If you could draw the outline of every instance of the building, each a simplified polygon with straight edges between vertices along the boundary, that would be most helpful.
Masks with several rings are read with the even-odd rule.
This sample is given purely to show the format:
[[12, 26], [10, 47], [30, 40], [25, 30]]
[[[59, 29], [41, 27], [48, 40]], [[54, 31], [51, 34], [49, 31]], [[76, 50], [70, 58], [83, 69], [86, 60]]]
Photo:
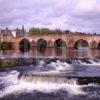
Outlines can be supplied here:
[[22, 28], [22, 29], [17, 28], [15, 31], [16, 33], [16, 37], [22, 37], [26, 35], [26, 31], [23, 25]]
[[15, 38], [18, 37], [22, 37], [26, 35], [26, 29], [25, 31], [24, 27], [23, 25], [21, 29], [18, 28], [13, 30], [7, 28], [5, 29], [1, 29], [0, 31], [1, 37], [2, 39], [8, 37], [6, 38], [11, 37]]

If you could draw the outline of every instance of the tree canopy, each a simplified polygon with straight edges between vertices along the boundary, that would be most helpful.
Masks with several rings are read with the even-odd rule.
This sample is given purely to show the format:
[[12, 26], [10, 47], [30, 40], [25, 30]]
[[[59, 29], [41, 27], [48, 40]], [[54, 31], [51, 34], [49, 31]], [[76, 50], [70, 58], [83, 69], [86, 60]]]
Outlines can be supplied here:
[[[78, 34], [82, 35], [86, 35], [84, 34], [92, 35], [89, 33], [80, 32], [74, 31], [76, 32], [72, 32], [69, 30], [63, 30], [57, 29], [53, 30], [46, 28], [35, 28], [33, 27], [29, 29], [28, 34], [28, 35], [32, 36], [33, 35], [43, 35], [56, 34], [73, 34], [73, 33], [77, 35], [77, 34], [80, 35]], [[93, 34], [96, 35], [96, 33]]]
[[64, 32], [63, 31], [59, 29], [51, 30], [47, 28], [30, 28], [28, 34], [29, 35], [43, 35], [48, 34], [46, 35], [51, 34], [63, 34]]

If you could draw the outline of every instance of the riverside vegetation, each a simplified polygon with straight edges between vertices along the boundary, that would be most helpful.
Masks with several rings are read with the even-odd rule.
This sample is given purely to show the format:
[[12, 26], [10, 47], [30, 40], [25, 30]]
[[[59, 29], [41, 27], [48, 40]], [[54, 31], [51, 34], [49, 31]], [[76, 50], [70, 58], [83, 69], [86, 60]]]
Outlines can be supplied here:
[[34, 64], [35, 66], [36, 62], [36, 59], [32, 58], [7, 58], [5, 59], [0, 59], [0, 68], [13, 67], [18, 66], [22, 66]]

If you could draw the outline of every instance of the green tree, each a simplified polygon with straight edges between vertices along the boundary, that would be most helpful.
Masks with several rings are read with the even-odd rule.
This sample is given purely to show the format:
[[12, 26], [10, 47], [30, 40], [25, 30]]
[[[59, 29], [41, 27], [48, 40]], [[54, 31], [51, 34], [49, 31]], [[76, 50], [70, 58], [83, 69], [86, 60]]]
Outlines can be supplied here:
[[42, 28], [41, 27], [40, 32], [41, 35], [48, 34], [46, 35], [51, 34], [53, 33], [53, 31], [47, 28]]
[[40, 29], [38, 28], [30, 28], [28, 34], [29, 35], [39, 35], [40, 31]]
[[33, 28], [29, 29], [28, 35], [41, 35], [48, 34], [46, 35], [50, 34], [53, 34], [54, 32], [54, 31], [47, 28], [40, 28], [42, 29], [38, 28]]

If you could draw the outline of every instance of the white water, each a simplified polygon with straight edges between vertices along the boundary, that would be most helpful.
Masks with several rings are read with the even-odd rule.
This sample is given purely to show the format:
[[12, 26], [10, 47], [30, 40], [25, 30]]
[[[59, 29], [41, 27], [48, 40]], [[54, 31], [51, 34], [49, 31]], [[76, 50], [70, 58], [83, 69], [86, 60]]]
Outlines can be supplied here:
[[69, 80], [65, 78], [46, 77], [39, 77], [29, 76], [25, 77], [27, 76], [22, 76], [20, 80], [16, 79], [17, 78], [12, 78], [15, 77], [16, 75], [17, 74], [19, 73], [17, 73], [12, 75], [14, 76], [11, 78], [8, 74], [7, 78], [8, 77], [13, 81], [11, 82], [16, 81], [18, 80], [18, 82], [14, 84], [8, 85], [10, 84], [6, 84], [9, 83], [4, 78], [6, 85], [4, 89], [0, 90], [0, 97], [1, 97], [11, 94], [19, 94], [25, 92], [29, 92], [29, 93], [34, 91], [35, 90], [40, 91], [45, 93], [46, 92], [52, 92], [62, 89], [66, 91], [70, 94], [73, 95], [84, 94], [84, 93], [81, 89], [81, 87], [77, 85], [77, 81], [78, 80], [74, 79]]
[[[81, 66], [83, 64], [89, 65], [89, 68], [86, 69], [87, 73], [86, 72], [80, 72], [77, 74], [82, 75], [86, 75], [86, 73], [89, 76], [92, 72], [93, 74], [91, 75], [94, 75], [98, 73], [99, 73], [99, 68], [100, 70], [99, 66], [98, 67], [96, 70], [95, 67], [91, 67], [91, 65], [98, 65], [100, 62], [95, 62], [94, 60], [90, 59], [89, 61], [93, 63], [89, 64], [87, 64], [85, 61], [84, 63], [80, 60], [75, 60], [73, 61], [72, 59], [72, 64], [69, 64], [65, 62], [61, 62], [60, 60], [55, 61], [57, 62], [52, 62], [46, 65], [47, 64], [43, 61], [40, 61], [39, 65], [38, 66], [34, 72], [34, 70], [30, 70], [35, 74], [38, 73], [38, 75], [42, 73], [46, 73], [49, 74], [50, 72], [51, 76], [49, 77], [43, 76], [45, 77], [40, 76], [28, 75], [30, 76], [25, 75], [27, 76], [23, 75], [20, 79], [19, 81], [18, 76], [19, 72], [15, 71], [11, 71], [11, 72], [5, 74], [5, 73], [0, 74], [0, 85], [1, 83], [5, 85], [5, 88], [1, 89], [0, 92], [0, 97], [1, 97], [11, 94], [19, 94], [25, 92], [33, 92], [35, 90], [40, 91], [45, 93], [46, 92], [52, 92], [62, 89], [66, 91], [71, 95], [74, 95], [85, 94], [87, 93], [82, 91], [83, 86], [79, 86], [77, 83], [77, 79], [69, 79], [61, 77], [52, 77], [53, 73], [72, 72], [73, 70], [73, 66], [79, 64], [79, 62]], [[43, 69], [47, 69], [49, 68], [50, 66], [52, 70], [51, 71], [50, 69], [46, 71]], [[90, 84], [89, 85], [89, 86], [93, 85], [97, 85], [96, 84], [92, 84], [92, 83]]]
[[73, 70], [70, 64], [66, 63], [67, 62], [62, 62], [59, 60], [55, 61], [57, 62], [52, 62], [46, 66], [49, 66], [55, 68], [55, 71], [59, 72], [68, 71], [72, 71]]
[[48, 64], [47, 64], [42, 60], [40, 61], [39, 62], [39, 63], [36, 68], [36, 70], [31, 70], [30, 72], [34, 74], [38, 75], [42, 74], [40, 75], [46, 74], [44, 75], [48, 74], [46, 75], [51, 75], [54, 74], [52, 75], [56, 74], [60, 74], [66, 72], [72, 72], [73, 70], [72, 66], [69, 64], [65, 62], [60, 62], [62, 61], [58, 60], [55, 62], [51, 62]]
[[1, 73], [4, 74], [1, 78], [0, 76], [0, 84], [4, 84], [6, 87], [6, 85], [10, 85], [18, 83], [18, 76], [19, 72], [15, 71], [12, 71], [8, 73]]
[[[95, 59], [95, 60], [91, 58], [92, 59], [86, 59], [86, 61], [83, 60], [83, 61], [80, 59], [73, 59], [69, 60], [73, 63], [71, 64], [66, 63], [68, 62], [63, 62], [59, 60], [58, 60], [55, 62], [51, 62], [48, 64], [47, 64], [42, 60], [40, 61], [38, 65], [36, 70], [34, 71], [33, 72], [33, 73], [39, 75], [40, 74], [44, 75], [43, 74], [47, 75], [45, 74], [49, 75], [56, 74], [66, 73], [70, 73], [74, 71], [74, 67], [78, 65], [78, 66], [82, 66], [83, 65], [87, 67], [88, 68], [90, 68], [88, 69], [87, 70], [87, 74], [88, 72], [88, 70], [89, 70], [89, 74], [93, 72], [94, 74], [96, 69], [98, 73], [99, 69], [98, 71], [100, 65], [100, 61], [97, 59]], [[92, 67], [94, 66], [98, 67], [97, 66], [99, 67], [95, 69], [95, 68]], [[90, 70], [92, 70], [93, 68], [94, 72]], [[81, 72], [78, 73], [80, 73], [81, 75]], [[88, 62], [90, 63], [87, 63]], [[83, 71], [82, 74], [83, 72], [84, 73]]]
[[[81, 59], [73, 59], [71, 61], [73, 65], [96, 65], [96, 66], [100, 66], [100, 61], [98, 59], [92, 59], [92, 58], [86, 59], [86, 61], [83, 61]], [[87, 62], [89, 62], [88, 64]], [[86, 61], [88, 61], [86, 62]], [[96, 61], [95, 61], [96, 60]]]

